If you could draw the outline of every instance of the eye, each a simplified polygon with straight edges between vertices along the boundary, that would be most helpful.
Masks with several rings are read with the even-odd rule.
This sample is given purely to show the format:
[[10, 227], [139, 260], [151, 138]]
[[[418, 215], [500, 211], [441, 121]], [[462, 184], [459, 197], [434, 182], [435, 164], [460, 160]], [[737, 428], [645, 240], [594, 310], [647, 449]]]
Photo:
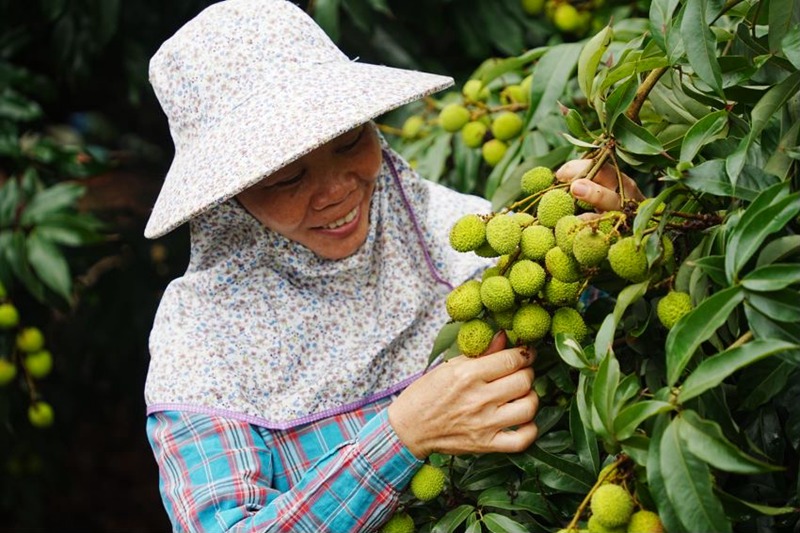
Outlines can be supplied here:
[[267, 186], [267, 188], [284, 188], [299, 183], [302, 179], [305, 173], [306, 172], [302, 171], [297, 174], [275, 182]]
[[346, 144], [338, 148], [337, 151], [339, 153], [344, 153], [348, 151], [353, 149], [361, 140], [364, 136], [366, 129], [366, 125], [363, 125], [359, 130], [354, 139], [350, 141]]

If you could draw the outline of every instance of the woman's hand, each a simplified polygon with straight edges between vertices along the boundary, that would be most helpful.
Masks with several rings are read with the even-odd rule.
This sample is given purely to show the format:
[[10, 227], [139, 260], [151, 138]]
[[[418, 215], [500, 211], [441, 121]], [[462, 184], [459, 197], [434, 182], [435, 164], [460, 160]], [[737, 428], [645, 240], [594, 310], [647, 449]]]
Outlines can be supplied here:
[[[621, 208], [621, 199], [618, 193], [619, 180], [616, 171], [609, 165], [603, 165], [596, 175], [593, 180], [583, 179], [573, 179], [578, 175], [582, 174], [594, 162], [589, 159], [575, 159], [567, 162], [556, 171], [556, 177], [559, 181], [571, 183], [570, 192], [574, 198], [585, 201], [594, 206], [598, 212], [617, 210]], [[625, 174], [621, 174], [625, 198], [640, 201], [645, 198], [634, 181]]]
[[530, 348], [502, 349], [506, 341], [505, 334], [501, 333], [495, 337], [485, 355], [475, 358], [460, 356], [443, 363], [424, 375], [401, 393], [388, 409], [389, 420], [400, 439], [416, 457], [422, 459], [435, 452], [450, 454], [501, 452], [518, 452], [527, 448], [538, 436], [538, 429], [533, 420], [538, 409], [539, 398], [531, 388], [534, 377], [532, 366], [535, 352]]

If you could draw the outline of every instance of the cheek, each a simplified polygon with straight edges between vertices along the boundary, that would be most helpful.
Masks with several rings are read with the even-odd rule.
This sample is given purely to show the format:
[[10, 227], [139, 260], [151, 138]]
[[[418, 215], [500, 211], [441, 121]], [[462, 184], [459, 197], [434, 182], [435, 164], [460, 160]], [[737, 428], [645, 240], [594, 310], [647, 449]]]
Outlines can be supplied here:
[[278, 232], [298, 226], [304, 220], [305, 212], [300, 206], [301, 202], [291, 194], [266, 194], [254, 195], [241, 199], [242, 203], [249, 212], [265, 226], [270, 229]]

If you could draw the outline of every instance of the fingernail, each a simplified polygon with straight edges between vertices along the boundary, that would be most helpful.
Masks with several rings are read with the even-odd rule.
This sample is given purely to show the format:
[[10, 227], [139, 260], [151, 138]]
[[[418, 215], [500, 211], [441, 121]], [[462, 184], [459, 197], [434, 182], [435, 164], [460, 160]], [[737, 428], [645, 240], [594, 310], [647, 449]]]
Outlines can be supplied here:
[[572, 195], [577, 197], [581, 197], [585, 196], [588, 192], [588, 188], [586, 184], [579, 180], [573, 183], [571, 187], [571, 191]]

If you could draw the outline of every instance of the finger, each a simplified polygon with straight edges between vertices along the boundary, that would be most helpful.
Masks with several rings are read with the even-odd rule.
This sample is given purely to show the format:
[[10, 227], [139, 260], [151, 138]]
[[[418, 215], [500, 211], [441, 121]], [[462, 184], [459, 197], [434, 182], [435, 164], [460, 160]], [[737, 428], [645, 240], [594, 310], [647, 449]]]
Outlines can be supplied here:
[[526, 367], [506, 376], [501, 377], [491, 382], [487, 385], [486, 394], [499, 405], [507, 403], [524, 397], [531, 393], [534, 375], [534, 370], [530, 367]]
[[555, 175], [558, 181], [565, 183], [571, 182], [578, 175], [585, 174], [594, 162], [590, 159], [575, 159], [565, 162], [560, 168], [556, 170]]
[[493, 338], [488, 348], [484, 351], [482, 355], [486, 355], [497, 352], [505, 348], [507, 342], [507, 338], [505, 330], [500, 330]]
[[522, 368], [529, 366], [533, 363], [534, 355], [534, 350], [529, 347], [517, 347], [506, 349], [478, 358], [474, 359], [475, 371], [480, 378], [485, 382], [490, 382], [502, 377], [513, 373]]
[[503, 453], [517, 453], [526, 450], [538, 437], [539, 430], [535, 422], [531, 422], [523, 424], [512, 430], [505, 430], [497, 433], [491, 443], [491, 451]]
[[601, 212], [620, 209], [620, 196], [614, 191], [590, 180], [580, 179], [572, 182], [570, 186], [570, 193], [577, 199], [585, 201], [590, 204], [597, 210]]

